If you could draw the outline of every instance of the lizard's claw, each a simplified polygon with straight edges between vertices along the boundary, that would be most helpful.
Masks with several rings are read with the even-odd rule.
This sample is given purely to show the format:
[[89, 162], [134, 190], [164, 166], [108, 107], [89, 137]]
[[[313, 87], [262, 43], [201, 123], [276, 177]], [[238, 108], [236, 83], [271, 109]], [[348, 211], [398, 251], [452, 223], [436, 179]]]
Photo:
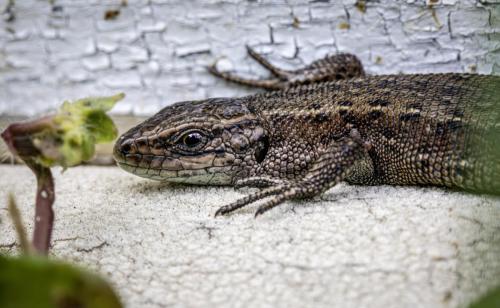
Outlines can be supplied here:
[[222, 206], [224, 207], [220, 207], [216, 212], [214, 215], [214, 217], [217, 217], [225, 214], [228, 213], [227, 209], [226, 207], [228, 206]]
[[[278, 194], [286, 189], [286, 185], [279, 185], [277, 186], [269, 187], [257, 192], [239, 199], [234, 202], [224, 206], [218, 209], [215, 214], [215, 217], [227, 214], [254, 202], [260, 200], [269, 196]], [[263, 205], [264, 207], [271, 201], [279, 199], [280, 198], [274, 198], [270, 200]], [[266, 208], [262, 210], [265, 211], [271, 208]]]

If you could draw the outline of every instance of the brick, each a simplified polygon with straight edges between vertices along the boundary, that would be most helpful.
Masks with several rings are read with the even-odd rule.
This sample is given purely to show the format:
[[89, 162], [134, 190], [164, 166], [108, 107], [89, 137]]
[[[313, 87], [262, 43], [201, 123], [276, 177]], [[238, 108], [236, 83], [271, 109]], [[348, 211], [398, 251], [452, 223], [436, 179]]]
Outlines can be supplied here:
[[455, 35], [467, 36], [476, 33], [483, 32], [484, 30], [489, 28], [489, 13], [487, 9], [481, 8], [476, 8], [472, 9], [465, 9], [451, 12], [450, 17], [450, 23], [452, 30], [452, 34]]
[[196, 54], [205, 53], [209, 53], [210, 51], [210, 44], [208, 43], [201, 43], [197, 44], [193, 44], [182, 46], [180, 46], [175, 49], [175, 55], [179, 57], [183, 57]]
[[101, 76], [100, 80], [100, 84], [112, 89], [117, 89], [136, 88], [140, 88], [142, 84], [141, 79], [138, 73], [134, 71], [124, 71], [120, 72], [110, 72]]
[[104, 54], [101, 54], [90, 57], [87, 57], [82, 60], [82, 63], [85, 68], [90, 71], [97, 71], [106, 69], [110, 67], [110, 60], [108, 55]]
[[166, 28], [166, 23], [161, 21], [149, 20], [143, 20], [145, 21], [140, 21], [137, 26], [139, 31], [142, 32], [161, 32], [165, 30]]
[[108, 53], [112, 53], [116, 51], [119, 47], [119, 44], [116, 42], [110, 39], [106, 38], [101, 38], [100, 40], [99, 38], [96, 45], [98, 50], [101, 51]]
[[90, 38], [82, 40], [78, 39], [62, 40], [51, 40], [47, 41], [46, 45], [51, 58], [56, 61], [58, 60], [73, 59], [81, 58], [82, 56], [94, 54], [96, 50], [95, 42]]
[[347, 16], [344, 9], [344, 7], [341, 3], [337, 2], [326, 4], [320, 4], [312, 5], [310, 9], [310, 13], [312, 21], [322, 21], [337, 22], [340, 20], [346, 20]]
[[140, 73], [142, 77], [149, 75], [155, 75], [161, 71], [161, 67], [159, 63], [158, 62], [153, 60], [146, 63], [141, 63], [143, 64], [138, 65], [138, 68]]
[[168, 26], [162, 37], [164, 42], [168, 43], [172, 43], [181, 45], [186, 44], [191, 44], [195, 42], [204, 41], [208, 40], [208, 35], [204, 30], [202, 26], [194, 23], [180, 22], [171, 22]]
[[148, 60], [148, 54], [147, 50], [143, 47], [135, 46], [130, 46], [126, 45], [120, 47], [118, 51], [114, 52], [111, 56], [111, 60], [113, 68], [122, 69], [130, 69], [136, 66], [136, 63], [140, 62], [144, 62]]

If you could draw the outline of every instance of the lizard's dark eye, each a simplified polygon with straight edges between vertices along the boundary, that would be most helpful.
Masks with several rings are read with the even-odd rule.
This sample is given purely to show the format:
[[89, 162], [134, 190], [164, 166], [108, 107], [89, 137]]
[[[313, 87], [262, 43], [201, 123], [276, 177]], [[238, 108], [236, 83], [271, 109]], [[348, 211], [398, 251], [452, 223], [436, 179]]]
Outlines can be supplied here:
[[200, 133], [196, 132], [192, 132], [192, 133], [185, 134], [182, 139], [184, 145], [191, 148], [191, 147], [195, 147], [201, 143], [202, 141], [202, 136]]
[[203, 132], [199, 131], [189, 131], [184, 133], [178, 137], [176, 142], [177, 146], [183, 150], [190, 151], [195, 151], [201, 149], [207, 142], [207, 138], [205, 134]]

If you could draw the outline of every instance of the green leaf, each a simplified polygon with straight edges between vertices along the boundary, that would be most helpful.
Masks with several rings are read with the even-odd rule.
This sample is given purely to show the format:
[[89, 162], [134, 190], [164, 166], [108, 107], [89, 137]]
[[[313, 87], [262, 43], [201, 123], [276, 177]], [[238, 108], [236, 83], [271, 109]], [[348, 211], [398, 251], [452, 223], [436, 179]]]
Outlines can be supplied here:
[[80, 99], [72, 103], [64, 102], [61, 111], [66, 111], [71, 112], [89, 110], [93, 111], [94, 110], [98, 110], [104, 112], [111, 110], [117, 102], [121, 100], [125, 97], [125, 93], [120, 93], [113, 96], [105, 97], [92, 97]]
[[0, 307], [7, 308], [25, 308], [36, 307], [41, 308], [74, 307], [117, 308], [122, 306], [119, 299], [110, 286], [102, 279], [96, 275], [68, 264], [41, 257], [29, 257], [13, 258], [0, 255]]
[[113, 122], [109, 116], [102, 112], [92, 112], [88, 114], [87, 121], [87, 128], [95, 138], [95, 142], [98, 143], [110, 142], [114, 140], [117, 136], [118, 132]]

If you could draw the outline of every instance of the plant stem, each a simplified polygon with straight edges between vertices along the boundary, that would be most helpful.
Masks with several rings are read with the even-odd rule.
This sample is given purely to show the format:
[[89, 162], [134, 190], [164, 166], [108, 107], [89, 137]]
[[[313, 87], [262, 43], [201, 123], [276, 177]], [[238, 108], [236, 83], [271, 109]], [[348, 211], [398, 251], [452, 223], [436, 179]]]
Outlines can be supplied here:
[[26, 159], [25, 161], [27, 165], [34, 173], [37, 179], [37, 191], [36, 198], [35, 219], [34, 226], [33, 245], [36, 251], [41, 254], [46, 255], [48, 254], [53, 226], [54, 214], [52, 206], [55, 200], [54, 185], [52, 174], [49, 168], [41, 166], [30, 159]]
[[35, 174], [37, 181], [37, 187], [34, 228], [33, 245], [35, 251], [46, 256], [50, 246], [51, 232], [52, 234], [54, 214], [52, 207], [55, 199], [54, 188], [54, 183], [50, 169], [41, 165], [33, 159], [40, 154], [38, 148], [33, 145], [33, 135], [49, 128], [53, 128], [53, 116], [48, 116], [39, 119], [22, 123], [12, 123], [1, 135], [10, 150], [13, 154], [18, 155]]

